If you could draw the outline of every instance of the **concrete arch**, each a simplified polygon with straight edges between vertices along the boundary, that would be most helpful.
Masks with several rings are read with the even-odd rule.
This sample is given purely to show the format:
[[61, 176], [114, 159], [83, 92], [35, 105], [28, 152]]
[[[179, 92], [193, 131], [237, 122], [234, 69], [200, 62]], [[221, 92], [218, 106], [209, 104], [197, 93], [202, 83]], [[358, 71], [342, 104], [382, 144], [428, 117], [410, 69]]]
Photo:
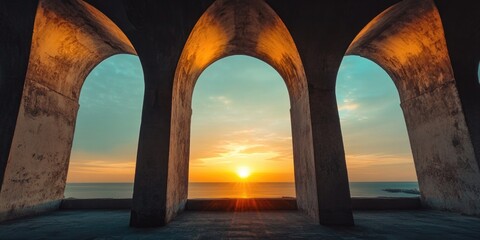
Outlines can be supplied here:
[[441, 19], [438, 11], [433, 1], [423, 1], [405, 0], [391, 7], [372, 20], [356, 37], [347, 51], [346, 55], [359, 55], [375, 62], [387, 71], [396, 85], [401, 101], [401, 105], [405, 118], [421, 193], [423, 205], [434, 208], [454, 210], [470, 214], [480, 214], [480, 172], [457, 88], [454, 74], [451, 65]]
[[36, 12], [28, 67], [12, 145], [4, 172], [0, 195], [0, 220], [10, 219], [39, 212], [58, 208], [64, 191], [75, 124], [80, 90], [86, 77], [95, 66], [103, 60], [115, 54], [121, 53], [136, 54], [132, 44], [117, 26], [99, 11], [86, 3], [78, 0], [60, 1], [40, 0]]
[[[318, 218], [318, 204], [315, 198], [317, 192], [315, 178], [310, 119], [307, 83], [301, 60], [294, 43], [286, 27], [281, 20], [269, 6], [264, 1], [220, 1], [213, 3], [199, 20], [193, 29], [184, 47], [176, 70], [173, 87], [172, 120], [169, 166], [173, 171], [169, 173], [168, 191], [167, 196], [172, 196], [167, 202], [167, 209], [178, 209], [174, 206], [186, 200], [187, 196], [190, 126], [192, 93], [197, 79], [203, 70], [217, 60], [230, 55], [241, 54], [252, 56], [264, 61], [278, 71], [285, 81], [289, 93], [291, 105], [292, 136], [293, 140], [296, 189], [298, 206], [314, 218]], [[168, 218], [172, 218], [175, 213], [167, 211]]]

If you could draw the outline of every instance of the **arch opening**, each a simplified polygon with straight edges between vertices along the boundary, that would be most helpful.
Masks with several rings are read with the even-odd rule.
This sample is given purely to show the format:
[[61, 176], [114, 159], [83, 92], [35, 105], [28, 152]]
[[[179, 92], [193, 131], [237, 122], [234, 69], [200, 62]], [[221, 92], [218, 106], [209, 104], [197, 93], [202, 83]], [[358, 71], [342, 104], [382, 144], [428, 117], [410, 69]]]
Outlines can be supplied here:
[[131, 55], [119, 54], [106, 59], [96, 66], [90, 73], [83, 84], [79, 100], [79, 109], [75, 126], [75, 130], [65, 192], [65, 198], [132, 198], [134, 174], [144, 88], [142, 68], [138, 57]]
[[236, 55], [218, 60], [203, 71], [196, 84], [192, 101], [192, 123], [190, 151], [189, 184], [188, 198], [248, 198], [271, 197], [295, 197], [293, 166], [293, 158], [289, 111], [290, 105], [287, 89], [280, 75], [268, 64], [252, 57]]
[[419, 194], [416, 173], [404, 118], [400, 106], [400, 101], [397, 90], [388, 74], [379, 66], [370, 60], [357, 56], [345, 56], [339, 69], [336, 85], [336, 93], [344, 143], [350, 183], [350, 192], [353, 197], [376, 197], [380, 196], [395, 197], [411, 197]]
[[77, 112], [80, 90], [86, 77], [97, 64], [110, 56], [121, 53], [136, 54], [132, 45], [124, 33], [109, 19], [99, 11], [83, 1], [56, 1], [40, 0], [36, 12], [28, 67], [14, 135], [0, 194], [0, 220], [11, 219], [44, 211], [58, 209], [63, 198]]
[[173, 84], [171, 132], [170, 141], [170, 149], [166, 199], [167, 209], [174, 209], [167, 212], [166, 220], [167, 222], [175, 216], [176, 210], [181, 209], [185, 204], [187, 197], [189, 155], [191, 108], [193, 89], [200, 74], [211, 64], [217, 60], [228, 56], [241, 54], [251, 56], [263, 61], [272, 66], [284, 79], [290, 98], [295, 180], [296, 201], [299, 209], [304, 211], [318, 221], [318, 204], [313, 152], [313, 145], [307, 84], [306, 78], [301, 59], [291, 36], [288, 30], [279, 17], [265, 2], [252, 0], [239, 2], [219, 0], [213, 3], [201, 17], [191, 32], [178, 62]]

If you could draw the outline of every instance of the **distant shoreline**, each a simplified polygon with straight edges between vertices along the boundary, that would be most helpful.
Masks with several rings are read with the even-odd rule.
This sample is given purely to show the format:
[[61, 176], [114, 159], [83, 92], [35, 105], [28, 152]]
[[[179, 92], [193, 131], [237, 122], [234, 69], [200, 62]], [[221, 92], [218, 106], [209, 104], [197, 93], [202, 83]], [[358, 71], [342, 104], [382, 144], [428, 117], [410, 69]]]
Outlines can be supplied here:
[[[286, 196], [291, 197], [296, 197], [296, 187], [295, 182], [250, 182], [191, 182], [187, 185], [189, 198], [214, 198], [273, 197], [273, 198]], [[67, 199], [68, 197], [81, 198], [132, 198], [135, 183], [131, 182], [123, 183], [119, 182], [101, 183], [89, 182], [91, 183], [67, 183], [64, 195]], [[417, 182], [350, 182], [349, 187], [351, 196], [358, 197], [411, 197], [413, 193], [417, 196], [419, 187]]]
[[420, 191], [417, 189], [394, 189], [388, 188], [390, 189], [382, 189], [382, 191], [393, 193], [405, 193], [409, 194], [420, 195]]

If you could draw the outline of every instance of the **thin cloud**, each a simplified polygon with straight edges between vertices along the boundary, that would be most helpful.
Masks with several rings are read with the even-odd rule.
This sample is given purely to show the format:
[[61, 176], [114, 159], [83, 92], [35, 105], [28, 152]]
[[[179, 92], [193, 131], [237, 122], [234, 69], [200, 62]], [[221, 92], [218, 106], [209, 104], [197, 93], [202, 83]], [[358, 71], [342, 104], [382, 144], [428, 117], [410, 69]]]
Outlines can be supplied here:
[[232, 100], [224, 96], [213, 96], [209, 97], [210, 100], [214, 102], [218, 102], [224, 105], [230, 105], [232, 102]]
[[126, 158], [121, 158], [109, 156], [100, 156], [95, 154], [81, 153], [75, 153], [77, 154], [76, 158], [71, 160], [69, 166], [69, 171], [67, 177], [67, 182], [132, 182], [134, 174], [136, 162], [134, 160]]

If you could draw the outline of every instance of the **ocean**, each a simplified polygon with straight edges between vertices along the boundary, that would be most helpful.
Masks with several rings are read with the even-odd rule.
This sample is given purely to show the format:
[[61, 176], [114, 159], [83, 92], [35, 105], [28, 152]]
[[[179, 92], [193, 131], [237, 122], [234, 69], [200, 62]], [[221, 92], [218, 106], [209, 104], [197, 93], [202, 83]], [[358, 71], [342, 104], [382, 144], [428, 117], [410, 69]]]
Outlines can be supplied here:
[[[194, 183], [189, 183], [188, 199], [201, 198], [267, 198], [290, 197], [295, 197], [295, 186], [293, 182], [270, 182], [248, 183], [202, 183], [198, 182]], [[67, 183], [64, 195], [65, 198], [75, 198], [79, 199], [98, 198], [131, 198], [133, 191], [133, 183]], [[414, 197], [419, 196], [417, 182], [350, 182], [350, 188], [351, 196], [356, 197]]]

